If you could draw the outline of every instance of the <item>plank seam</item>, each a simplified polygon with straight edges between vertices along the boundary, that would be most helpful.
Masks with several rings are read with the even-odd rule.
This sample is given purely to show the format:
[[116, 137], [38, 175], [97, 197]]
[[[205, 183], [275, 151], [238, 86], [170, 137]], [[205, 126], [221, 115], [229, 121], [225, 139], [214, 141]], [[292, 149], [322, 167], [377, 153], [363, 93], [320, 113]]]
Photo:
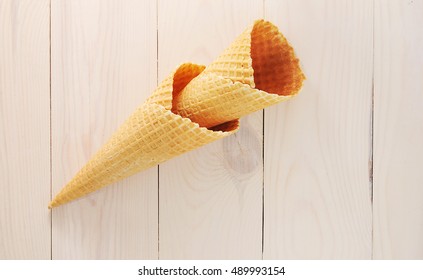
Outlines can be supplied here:
[[[52, 25], [51, 27], [52, 20], [51, 22], [52, 16], [52, 0], [50, 0], [49, 3], [49, 92], [49, 104], [50, 114], [49, 118], [50, 122], [49, 121], [50, 139], [50, 200], [52, 200], [52, 63], [51, 46], [52, 42], [51, 38], [52, 32], [51, 33]], [[52, 261], [53, 257], [53, 213], [51, 209], [50, 216], [50, 258]]]
[[[261, 255], [262, 261], [264, 258], [264, 241], [265, 221], [265, 187], [265, 136], [265, 109], [263, 109], [262, 118], [262, 227], [261, 232], [262, 238], [261, 251]], [[263, 14], [263, 19], [265, 19], [265, 7], [266, 9], [265, 2], [267, 0], [263, 0], [262, 12]]]
[[264, 224], [265, 217], [265, 209], [264, 205], [265, 201], [265, 187], [264, 189], [265, 183], [265, 175], [264, 177], [265, 171], [265, 145], [264, 141], [265, 129], [265, 109], [263, 109], [263, 116], [262, 135], [262, 242], [261, 246], [262, 252], [262, 259], [264, 259], [264, 233], [265, 227], [264, 229], [265, 223]]
[[[157, 216], [158, 214], [157, 221], [157, 259], [160, 259], [160, 163], [157, 167], [157, 183], [158, 187], [157, 192]], [[159, 70], [158, 54], [159, 52], [159, 42], [158, 38], [159, 34], [159, 26], [158, 9], [159, 3], [158, 5], [158, 0], [156, 0], [156, 87], [158, 86], [159, 80], [158, 82]]]
[[375, 0], [373, 0], [372, 12], [373, 16], [372, 37], [372, 81], [371, 104], [371, 110], [370, 125], [371, 129], [370, 134], [370, 155], [369, 155], [371, 162], [369, 168], [370, 169], [369, 174], [370, 191], [371, 207], [371, 220], [372, 224], [371, 235], [371, 259], [374, 259], [373, 253], [374, 249], [374, 190], [374, 148], [374, 107], [375, 85]]

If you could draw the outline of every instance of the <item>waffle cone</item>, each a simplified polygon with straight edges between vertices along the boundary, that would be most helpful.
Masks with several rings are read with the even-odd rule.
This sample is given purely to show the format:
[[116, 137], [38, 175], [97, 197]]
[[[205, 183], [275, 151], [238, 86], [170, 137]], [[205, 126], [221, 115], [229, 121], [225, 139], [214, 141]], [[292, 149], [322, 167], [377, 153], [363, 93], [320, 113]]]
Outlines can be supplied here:
[[207, 67], [190, 63], [181, 65], [163, 81], [149, 99], [135, 111], [113, 135], [110, 139], [57, 195], [49, 205], [49, 209], [78, 198], [131, 175], [201, 146], [234, 133], [238, 128], [240, 117], [273, 104], [289, 99], [300, 90], [304, 78], [292, 48], [273, 24], [260, 20], [245, 30], [219, 58]]
[[275, 25], [262, 20], [258, 20], [248, 28], [212, 63], [200, 74], [190, 82], [174, 100], [173, 112], [189, 119], [204, 127], [213, 127], [226, 121], [235, 119], [277, 103], [290, 99], [301, 89], [304, 77], [293, 49]]

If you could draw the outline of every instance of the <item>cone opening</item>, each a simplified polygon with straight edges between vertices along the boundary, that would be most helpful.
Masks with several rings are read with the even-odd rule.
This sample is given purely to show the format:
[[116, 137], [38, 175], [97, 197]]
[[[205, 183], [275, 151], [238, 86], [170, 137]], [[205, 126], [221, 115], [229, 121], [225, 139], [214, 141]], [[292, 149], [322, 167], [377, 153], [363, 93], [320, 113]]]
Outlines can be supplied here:
[[271, 93], [281, 95], [292, 95], [297, 93], [300, 89], [305, 78], [300, 68], [298, 59], [296, 57], [293, 49], [289, 44], [286, 39], [279, 31], [277, 27], [271, 23], [263, 20], [260, 20], [255, 22], [251, 35], [251, 51], [252, 65], [254, 72], [254, 76], [255, 88]]
[[[176, 107], [175, 106], [174, 101], [176, 98], [189, 82], [196, 77], [205, 69], [205, 65], [200, 65], [189, 63], [185, 63], [180, 66], [176, 71], [173, 78], [173, 90], [172, 94], [173, 96], [172, 100], [173, 102], [172, 107]], [[173, 108], [172, 109], [173, 112]]]
[[239, 120], [237, 119], [235, 120], [229, 121], [222, 124], [217, 125], [213, 127], [207, 129], [214, 131], [220, 131], [227, 132], [235, 130], [239, 127]]

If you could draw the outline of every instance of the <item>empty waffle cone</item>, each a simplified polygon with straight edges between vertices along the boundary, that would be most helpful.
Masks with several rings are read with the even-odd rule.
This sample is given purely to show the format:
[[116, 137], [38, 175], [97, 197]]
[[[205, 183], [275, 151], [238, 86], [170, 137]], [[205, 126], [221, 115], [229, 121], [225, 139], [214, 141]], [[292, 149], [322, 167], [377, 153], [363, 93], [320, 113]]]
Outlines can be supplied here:
[[205, 127], [212, 127], [226, 121], [236, 119], [253, 112], [291, 98], [299, 91], [302, 86], [304, 76], [299, 66], [299, 62], [294, 53], [293, 49], [275, 25], [259, 19], [250, 27], [245, 30], [222, 54], [199, 75], [191, 81], [173, 101], [173, 112], [187, 118]]
[[110, 139], [57, 195], [49, 205], [50, 209], [78, 198], [131, 175], [201, 146], [234, 133], [238, 128], [240, 117], [276, 103], [289, 99], [300, 90], [304, 77], [292, 48], [274, 25], [269, 22], [259, 20], [243, 32], [220, 57], [207, 67], [190, 63], [181, 65], [163, 81], [147, 101], [136, 110], [114, 134]]

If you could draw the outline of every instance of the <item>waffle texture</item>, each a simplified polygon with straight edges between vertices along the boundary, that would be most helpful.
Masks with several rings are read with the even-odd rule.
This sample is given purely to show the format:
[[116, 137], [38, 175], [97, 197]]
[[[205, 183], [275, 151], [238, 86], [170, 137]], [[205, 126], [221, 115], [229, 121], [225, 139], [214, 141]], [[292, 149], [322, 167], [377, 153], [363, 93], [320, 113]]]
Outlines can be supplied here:
[[248, 28], [208, 67], [191, 63], [182, 64], [161, 83], [155, 91], [123, 124], [108, 141], [58, 194], [49, 204], [49, 208], [55, 207], [76, 199], [129, 176], [186, 152], [234, 133], [238, 129], [240, 117], [268, 106], [291, 98], [300, 90], [304, 77], [292, 48], [274, 25], [269, 22], [258, 20]]
[[293, 49], [275, 25], [263, 20], [258, 20], [248, 28], [211, 64], [200, 74], [190, 82], [186, 86], [173, 100], [174, 105], [172, 111], [195, 122], [204, 127], [212, 127], [229, 120], [236, 119], [248, 114], [266, 107], [289, 99], [298, 93], [305, 78], [301, 70]]

